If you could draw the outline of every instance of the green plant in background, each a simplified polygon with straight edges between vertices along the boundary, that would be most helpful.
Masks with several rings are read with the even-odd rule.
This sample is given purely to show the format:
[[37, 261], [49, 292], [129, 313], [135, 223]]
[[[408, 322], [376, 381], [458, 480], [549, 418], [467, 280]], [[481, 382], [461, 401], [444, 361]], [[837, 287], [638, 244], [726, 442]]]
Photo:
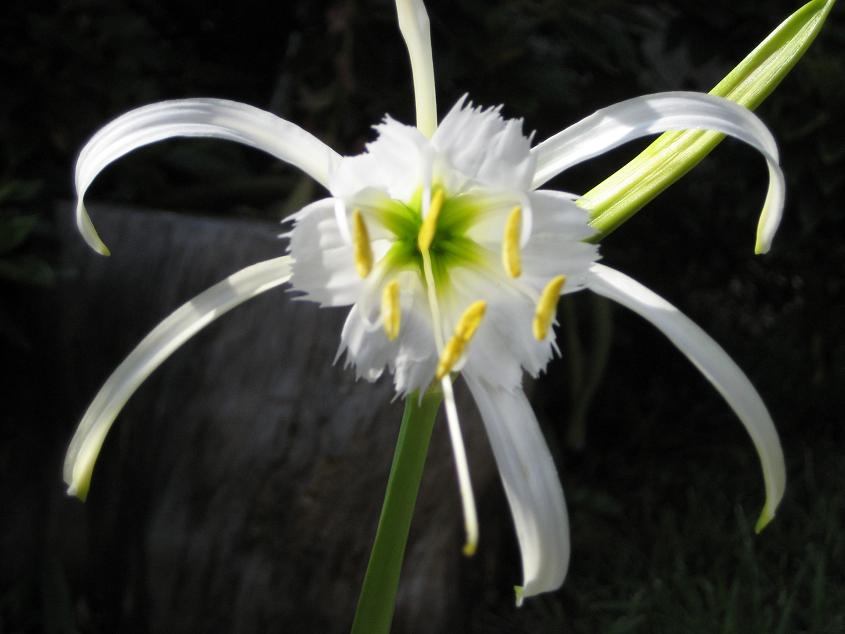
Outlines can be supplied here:
[[[34, 238], [38, 232], [41, 219], [38, 214], [30, 210], [41, 189], [41, 181], [10, 180], [0, 183], [0, 283], [18, 287], [43, 288], [52, 286], [56, 279], [56, 273], [47, 258], [42, 255]], [[5, 303], [0, 305], [0, 338], [22, 349], [31, 348], [32, 342], [15, 322], [13, 306]]]
[[[625, 275], [598, 263], [591, 217], [572, 195], [538, 188], [569, 167], [633, 139], [667, 130], [707, 129], [737, 137], [757, 148], [767, 160], [771, 180], [758, 235], [758, 251], [768, 249], [783, 207], [783, 180], [772, 135], [751, 112], [723, 98], [693, 93], [661, 93], [633, 99], [599, 111], [532, 148], [519, 121], [502, 119], [497, 109], [480, 109], [462, 99], [438, 124], [428, 18], [420, 1], [397, 0], [400, 27], [410, 53], [417, 109], [417, 128], [387, 119], [376, 128], [379, 136], [360, 157], [341, 157], [299, 127], [250, 106], [222, 100], [198, 99], [163, 102], [131, 111], [101, 129], [82, 150], [77, 165], [77, 224], [90, 246], [106, 254], [81, 201], [87, 188], [103, 167], [137, 147], [175, 136], [207, 136], [238, 141], [265, 151], [303, 170], [332, 194], [295, 214], [289, 254], [245, 268], [187, 303], [156, 327], [113, 373], [89, 407], [68, 450], [65, 477], [71, 493], [85, 498], [98, 452], [117, 413], [141, 382], [182, 343], [222, 313], [256, 295], [287, 282], [323, 305], [352, 306], [340, 341], [358, 375], [373, 381], [388, 368], [407, 403], [384, 506], [353, 629], [357, 631], [386, 631], [389, 627], [400, 566], [434, 416], [443, 399], [455, 457], [464, 510], [467, 555], [476, 550], [478, 527], [452, 384], [459, 372], [467, 383], [483, 416], [510, 505], [522, 552], [524, 580], [516, 599], [558, 588], [565, 575], [570, 551], [566, 513], [557, 473], [521, 385], [522, 372], [540, 373], [555, 350], [551, 335], [558, 296], [587, 288], [627, 306], [654, 324], [687, 355], [723, 395], [748, 430], [760, 456], [766, 487], [766, 502], [757, 527], [759, 531], [773, 516], [785, 484], [783, 456], [770, 416], [750, 382], [717, 344], [671, 305]], [[614, 210], [600, 229], [604, 235], [617, 226], [645, 199], [678, 178], [716, 144], [683, 153], [694, 141], [683, 132], [665, 141], [672, 150], [648, 152], [605, 198]], [[805, 49], [832, 4], [811, 2], [771, 48], [735, 73], [732, 83], [759, 94], [782, 77], [781, 69]], [[798, 51], [778, 66], [768, 63], [786, 49]]]
[[33, 213], [22, 213], [14, 210], [20, 203], [31, 200], [36, 194], [40, 186], [38, 182], [10, 181], [0, 185], [0, 208], [5, 212], [0, 217], [0, 279], [23, 284], [41, 286], [51, 285], [55, 280], [55, 273], [46, 261], [34, 254], [24, 251], [25, 244], [32, 236], [38, 222], [38, 216]]

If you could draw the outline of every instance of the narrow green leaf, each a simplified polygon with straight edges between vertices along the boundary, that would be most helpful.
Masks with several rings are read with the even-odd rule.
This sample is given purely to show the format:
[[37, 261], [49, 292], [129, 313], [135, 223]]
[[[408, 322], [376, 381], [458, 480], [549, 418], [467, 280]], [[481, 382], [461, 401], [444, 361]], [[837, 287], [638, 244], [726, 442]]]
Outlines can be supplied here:
[[47, 262], [35, 256], [28, 254], [13, 258], [0, 258], [0, 280], [8, 281], [30, 285], [47, 287], [53, 285], [56, 279], [56, 273]]
[[36, 215], [17, 215], [19, 216], [0, 217], [0, 254], [7, 253], [22, 243], [35, 227], [38, 219]]
[[[694, 130], [666, 132], [635, 158], [582, 197], [578, 204], [590, 211], [591, 225], [599, 232], [593, 239], [597, 241], [609, 234], [665, 189], [684, 175], [713, 150], [724, 137], [721, 133]], [[811, 0], [782, 23], [709, 93], [732, 100], [753, 110], [771, 93], [804, 54], [821, 29], [836, 0]]]

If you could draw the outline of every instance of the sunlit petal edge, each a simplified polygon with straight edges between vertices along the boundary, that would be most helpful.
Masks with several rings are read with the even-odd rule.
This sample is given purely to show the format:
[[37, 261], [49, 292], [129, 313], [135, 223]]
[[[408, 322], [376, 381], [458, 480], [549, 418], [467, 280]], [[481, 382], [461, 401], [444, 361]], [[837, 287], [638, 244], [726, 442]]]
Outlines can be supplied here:
[[229, 276], [184, 304], [156, 326], [133, 350], [108, 378], [85, 413], [69, 445], [64, 464], [64, 477], [70, 495], [86, 498], [96, 460], [105, 438], [117, 415], [131, 396], [149, 375], [175, 351], [197, 332], [228, 311], [242, 303], [290, 280], [290, 256], [281, 256], [249, 266]]
[[784, 493], [786, 478], [784, 458], [778, 435], [770, 415], [760, 396], [748, 378], [725, 351], [698, 326], [671, 304], [641, 284], [616, 270], [600, 264], [593, 264], [587, 284], [591, 291], [615, 301], [635, 312], [655, 326], [694, 364], [722, 396], [734, 411], [750, 435], [759, 457], [765, 483], [766, 501], [756, 526], [757, 533], [761, 531], [773, 518]]

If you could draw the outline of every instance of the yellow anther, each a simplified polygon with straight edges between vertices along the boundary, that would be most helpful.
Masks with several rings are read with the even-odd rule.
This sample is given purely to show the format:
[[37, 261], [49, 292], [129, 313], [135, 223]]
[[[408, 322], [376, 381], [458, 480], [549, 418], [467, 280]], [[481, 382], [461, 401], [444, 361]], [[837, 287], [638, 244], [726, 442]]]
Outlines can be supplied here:
[[533, 333], [536, 340], [540, 341], [544, 340], [555, 315], [557, 303], [562, 289], [566, 280], [565, 275], [560, 275], [553, 278], [545, 287], [537, 304], [533, 321]]
[[464, 353], [467, 346], [480, 325], [486, 311], [486, 301], [478, 300], [467, 308], [459, 320], [452, 337], [446, 344], [441, 354], [436, 371], [435, 377], [438, 381], [448, 374]]
[[445, 346], [441, 355], [436, 369], [435, 378], [439, 381], [450, 372], [452, 368], [461, 357], [466, 346], [466, 342], [458, 337], [452, 337]]
[[424, 219], [418, 235], [418, 247], [421, 252], [428, 251], [432, 243], [436, 233], [437, 224], [444, 198], [443, 189], [438, 189], [432, 196], [427, 214]]
[[505, 270], [511, 278], [516, 278], [520, 276], [522, 272], [521, 263], [520, 244], [521, 234], [521, 207], [516, 205], [510, 213], [507, 219], [504, 231], [502, 245], [502, 257], [503, 265]]
[[352, 220], [354, 255], [356, 270], [361, 278], [367, 277], [371, 271], [373, 266], [373, 255], [370, 243], [369, 233], [362, 214], [359, 209], [355, 209], [352, 215]]
[[381, 311], [384, 329], [388, 340], [393, 341], [398, 337], [400, 329], [401, 314], [400, 297], [400, 287], [398, 281], [394, 280], [386, 285], [382, 293]]
[[454, 336], [468, 343], [474, 335], [480, 324], [485, 314], [487, 303], [483, 300], [477, 300], [466, 309], [459, 320], [454, 332]]

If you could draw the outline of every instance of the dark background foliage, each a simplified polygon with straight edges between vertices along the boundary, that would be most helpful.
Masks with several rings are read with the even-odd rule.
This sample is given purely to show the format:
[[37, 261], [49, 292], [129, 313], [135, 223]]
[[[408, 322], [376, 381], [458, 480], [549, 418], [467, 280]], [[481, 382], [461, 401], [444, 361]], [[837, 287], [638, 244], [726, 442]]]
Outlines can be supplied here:
[[[714, 336], [747, 372], [768, 403], [780, 431], [788, 463], [789, 487], [777, 520], [758, 538], [751, 529], [763, 494], [752, 446], [724, 403], [657, 331], [615, 308], [608, 363], [591, 404], [580, 402], [577, 388], [597, 344], [602, 307], [585, 295], [560, 308], [565, 353], [537, 383], [534, 403], [556, 456], [570, 506], [574, 557], [563, 590], [512, 609], [510, 586], [519, 562], [513, 543], [501, 547], [510, 571], [505, 578], [486, 579], [480, 599], [463, 607], [462, 629], [473, 631], [680, 632], [845, 632], [845, 561], [842, 441], [845, 340], [843, 213], [845, 33], [841, 6], [835, 8], [824, 31], [793, 73], [758, 111], [778, 139], [788, 183], [787, 213], [771, 255], [752, 255], [754, 226], [765, 188], [764, 162], [749, 149], [730, 141], [604, 243], [604, 259], [667, 297]], [[46, 0], [8, 3], [0, 19], [2, 95], [0, 99], [0, 347], [7, 376], [0, 441], [0, 484], [11, 512], [3, 514], [0, 631], [108, 631], [127, 606], [111, 605], [112, 614], [92, 619], [87, 590], [44, 558], [46, 501], [60, 488], [60, 456], [79, 411], [65, 411], [55, 399], [47, 334], [63, 317], [42, 309], [75, 272], [56, 256], [59, 237], [53, 210], [73, 197], [71, 176], [76, 152], [99, 125], [133, 107], [170, 97], [213, 96], [242, 100], [292, 120], [344, 153], [358, 153], [385, 112], [410, 123], [414, 114], [408, 66], [391, 4], [385, 0], [282, 2]], [[518, 0], [494, 3], [472, 0], [429, 2], [441, 113], [466, 91], [478, 104], [502, 104], [541, 139], [600, 107], [642, 93], [676, 89], [707, 90], [800, 3], [733, 0], [666, 2]], [[92, 199], [203, 216], [280, 219], [320, 193], [306, 178], [256, 152], [219, 141], [173, 141], [140, 150], [105, 172], [89, 194]], [[628, 146], [557, 178], [555, 186], [585, 192], [638, 150]], [[588, 404], [585, 435], [572, 432], [573, 410]], [[59, 623], [47, 616], [55, 601], [67, 602]]]

